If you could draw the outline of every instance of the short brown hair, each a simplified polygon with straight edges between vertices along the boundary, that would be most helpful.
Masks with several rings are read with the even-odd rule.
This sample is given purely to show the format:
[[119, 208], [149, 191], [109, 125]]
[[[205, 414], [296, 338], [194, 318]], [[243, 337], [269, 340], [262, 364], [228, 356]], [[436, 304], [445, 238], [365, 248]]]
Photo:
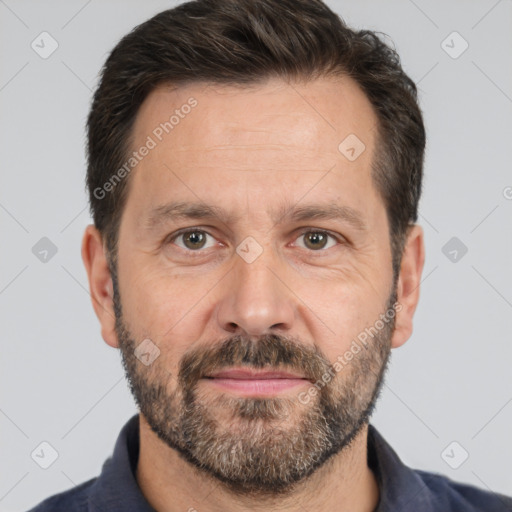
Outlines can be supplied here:
[[398, 275], [408, 224], [416, 222], [421, 188], [425, 140], [425, 132], [415, 84], [403, 71], [398, 54], [377, 33], [366, 30], [353, 30], [320, 0], [194, 0], [160, 13], [135, 28], [116, 45], [104, 65], [88, 119], [88, 157], [87, 184], [94, 223], [105, 239], [111, 261], [115, 263], [119, 225], [130, 181], [129, 177], [120, 181], [110, 193], [99, 199], [97, 191], [129, 159], [132, 128], [140, 105], [150, 92], [163, 83], [178, 85], [200, 81], [229, 85], [253, 84], [270, 77], [279, 77], [287, 80], [306, 81], [321, 77], [344, 75], [354, 79], [372, 104], [378, 119], [377, 144], [372, 166], [372, 177], [387, 209], [395, 280]]

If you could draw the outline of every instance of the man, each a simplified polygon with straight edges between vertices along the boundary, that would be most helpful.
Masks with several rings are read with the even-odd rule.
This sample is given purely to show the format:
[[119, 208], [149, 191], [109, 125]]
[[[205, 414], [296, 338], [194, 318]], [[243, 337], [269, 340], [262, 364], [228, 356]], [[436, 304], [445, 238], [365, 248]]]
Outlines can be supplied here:
[[88, 120], [88, 185], [94, 224], [86, 228], [82, 249], [94, 306], [105, 342], [120, 349], [129, 384], [141, 413], [127, 422], [100, 476], [43, 502], [33, 511], [242, 511], [254, 510], [383, 512], [394, 511], [512, 511], [512, 499], [406, 467], [369, 421], [382, 385], [391, 349], [401, 346], [410, 337], [424, 261], [423, 232], [416, 222], [421, 188], [425, 133], [414, 84], [403, 72], [397, 55], [372, 32], [351, 30], [319, 0], [198, 0], [158, 14], [122, 39], [107, 59]]

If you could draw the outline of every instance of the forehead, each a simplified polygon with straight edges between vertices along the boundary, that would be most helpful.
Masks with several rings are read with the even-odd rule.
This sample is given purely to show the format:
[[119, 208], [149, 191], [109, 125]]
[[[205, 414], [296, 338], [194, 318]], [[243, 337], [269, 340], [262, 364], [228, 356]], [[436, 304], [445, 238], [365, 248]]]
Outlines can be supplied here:
[[[161, 86], [150, 93], [139, 110], [133, 130], [132, 149], [136, 151], [145, 146], [152, 147], [132, 170], [127, 207], [134, 208], [141, 219], [157, 206], [173, 200], [187, 198], [196, 201], [215, 198], [225, 207], [258, 209], [268, 212], [268, 203], [279, 199], [281, 204], [295, 202], [306, 195], [313, 200], [323, 197], [329, 202], [351, 203], [352, 207], [362, 206], [366, 210], [365, 201], [377, 199], [371, 178], [371, 166], [377, 131], [377, 119], [369, 101], [354, 81], [345, 76], [298, 84], [274, 79], [244, 87], [197, 83], [179, 87]], [[274, 211], [281, 207], [276, 203]]]

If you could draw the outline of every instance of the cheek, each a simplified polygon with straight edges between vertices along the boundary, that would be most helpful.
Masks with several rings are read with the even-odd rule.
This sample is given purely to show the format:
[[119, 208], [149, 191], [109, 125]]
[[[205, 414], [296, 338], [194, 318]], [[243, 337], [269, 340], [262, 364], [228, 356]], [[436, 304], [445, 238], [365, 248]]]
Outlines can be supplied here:
[[307, 327], [314, 337], [317, 344], [329, 361], [333, 362], [348, 349], [353, 341], [366, 329], [372, 327], [385, 311], [385, 305], [387, 301], [387, 289], [384, 282], [377, 283], [372, 280], [360, 277], [359, 279], [333, 279], [316, 283], [316, 288], [312, 287], [312, 280], [304, 286], [293, 288], [305, 305], [300, 306], [300, 314], [307, 323]]
[[[238, 283], [230, 281], [231, 277], [225, 275], [227, 267], [222, 265], [201, 270], [173, 268], [152, 262], [148, 263], [146, 255], [140, 254], [124, 261], [119, 271], [123, 312], [132, 333], [139, 340], [151, 338], [160, 348], [167, 367], [175, 366], [186, 351], [200, 343], [229, 335], [220, 331], [213, 314], [220, 302], [229, 299]], [[315, 341], [331, 362], [345, 350], [356, 336], [366, 328], [374, 323], [386, 301], [388, 289], [384, 270], [373, 246], [361, 249], [345, 259], [342, 266], [324, 268], [305, 265], [301, 268], [285, 267], [282, 277], [292, 291], [283, 293], [282, 300], [288, 300], [295, 311], [297, 321], [291, 328], [291, 334]]]
[[208, 302], [205, 294], [213, 286], [205, 276], [198, 278], [185, 277], [170, 271], [153, 270], [149, 268], [132, 275], [132, 279], [126, 285], [127, 292], [123, 298], [123, 311], [125, 318], [129, 323], [132, 333], [142, 338], [148, 337], [154, 341], [174, 362], [199, 339], [204, 328], [204, 321], [199, 319], [204, 318], [204, 310]]

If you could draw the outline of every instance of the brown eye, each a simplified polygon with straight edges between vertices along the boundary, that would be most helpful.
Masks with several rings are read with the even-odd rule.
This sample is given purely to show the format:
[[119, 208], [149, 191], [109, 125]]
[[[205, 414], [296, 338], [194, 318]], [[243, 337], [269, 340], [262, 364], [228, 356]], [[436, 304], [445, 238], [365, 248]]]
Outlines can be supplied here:
[[205, 235], [201, 232], [195, 231], [194, 232], [190, 232], [183, 235], [184, 244], [189, 248], [194, 249], [200, 248], [204, 246], [206, 239]]
[[327, 242], [327, 237], [325, 234], [316, 232], [305, 233], [305, 245], [313, 249], [324, 248]]
[[[298, 240], [304, 240], [303, 245], [299, 246], [315, 251], [318, 251], [329, 248], [336, 245], [337, 241], [335, 237], [329, 233], [324, 231], [308, 231], [303, 233], [299, 236]], [[332, 240], [331, 245], [328, 246], [330, 238]]]
[[[169, 240], [174, 243], [183, 249], [192, 251], [196, 251], [202, 249], [206, 247], [207, 239], [208, 236], [213, 237], [204, 231], [195, 229], [179, 233]], [[178, 243], [179, 240], [182, 243]]]

